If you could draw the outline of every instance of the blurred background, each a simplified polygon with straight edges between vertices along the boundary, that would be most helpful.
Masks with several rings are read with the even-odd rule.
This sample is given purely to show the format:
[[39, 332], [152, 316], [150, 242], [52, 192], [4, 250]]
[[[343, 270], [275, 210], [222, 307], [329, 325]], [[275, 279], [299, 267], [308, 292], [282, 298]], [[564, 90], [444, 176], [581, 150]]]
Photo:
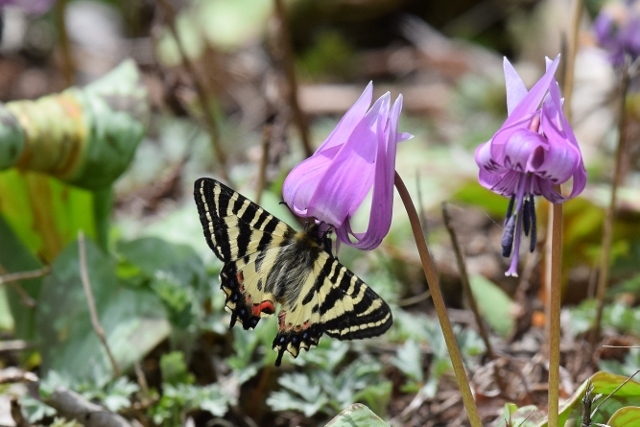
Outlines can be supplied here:
[[[404, 210], [396, 199], [392, 230], [381, 247], [367, 254], [342, 246], [339, 259], [394, 306], [395, 328], [375, 342], [343, 343], [324, 337], [320, 346], [275, 371], [271, 346], [276, 320], [264, 321], [256, 331], [229, 330], [217, 276], [222, 265], [206, 246], [191, 193], [194, 180], [205, 175], [218, 178], [293, 226], [297, 222], [281, 203], [281, 184], [289, 171], [318, 147], [371, 80], [377, 97], [387, 91], [405, 97], [400, 129], [416, 137], [399, 145], [397, 167], [419, 208], [469, 370], [482, 373], [484, 348], [462, 295], [460, 275], [439, 206], [446, 200], [479, 304], [502, 352], [531, 361], [542, 343], [545, 301], [541, 252], [522, 255], [520, 279], [504, 277], [509, 261], [501, 257], [500, 239], [507, 201], [478, 185], [474, 149], [493, 135], [506, 118], [503, 56], [512, 62], [529, 88], [544, 72], [545, 58], [565, 54], [572, 4], [562, 0], [161, 0], [155, 1], [3, 0], [0, 51], [0, 99], [15, 120], [1, 120], [1, 138], [22, 140], [32, 160], [0, 164], [0, 274], [37, 272], [0, 288], [0, 338], [19, 346], [0, 351], [0, 367], [35, 371], [43, 380], [38, 401], [34, 389], [0, 392], [0, 425], [19, 425], [9, 414], [10, 396], [17, 395], [30, 419], [50, 422], [54, 414], [43, 409], [54, 388], [62, 383], [98, 402], [121, 399], [111, 408], [144, 425], [322, 425], [352, 402], [361, 401], [394, 425], [463, 425], [448, 362]], [[601, 355], [585, 355], [581, 337], [591, 318], [604, 211], [609, 199], [617, 137], [617, 75], [598, 46], [590, 26], [603, 1], [588, 0], [582, 13], [571, 109], [572, 120], [590, 177], [585, 193], [565, 205], [563, 300], [567, 308], [567, 373], [571, 383], [579, 384], [599, 366]], [[605, 316], [611, 340], [635, 344], [638, 331], [639, 199], [638, 96], [632, 91], [627, 100], [627, 151], [624, 157], [610, 279], [617, 287]], [[81, 278], [82, 268], [89, 270], [99, 316], [122, 373], [118, 373], [93, 332]], [[506, 401], [538, 403], [544, 394], [520, 391], [485, 403], [483, 415], [488, 424], [498, 418]], [[632, 352], [603, 356], [612, 372], [629, 372], [638, 355]], [[544, 248], [547, 204], [538, 203], [538, 248]], [[55, 157], [64, 150], [70, 160], [43, 166], [38, 157]], [[472, 376], [481, 395], [492, 396], [486, 379]], [[124, 77], [105, 77], [128, 59]], [[87, 248], [79, 249], [79, 230], [87, 234]], [[109, 145], [112, 157], [92, 157]], [[105, 104], [116, 113], [105, 119]], [[357, 220], [365, 228], [368, 211]]]

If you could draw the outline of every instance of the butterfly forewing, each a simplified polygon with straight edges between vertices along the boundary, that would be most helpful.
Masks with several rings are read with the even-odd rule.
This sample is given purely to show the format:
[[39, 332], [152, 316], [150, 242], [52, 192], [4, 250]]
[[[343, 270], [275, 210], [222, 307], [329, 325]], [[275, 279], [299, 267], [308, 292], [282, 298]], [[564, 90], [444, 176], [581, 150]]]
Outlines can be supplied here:
[[285, 350], [297, 357], [300, 348], [307, 349], [318, 344], [323, 332], [342, 341], [376, 336], [385, 332], [393, 322], [389, 307], [377, 294], [326, 250], [323, 240], [314, 234], [315, 230], [297, 233], [289, 226], [238, 193], [213, 179], [202, 178], [196, 181], [194, 194], [206, 240], [216, 256], [225, 263], [221, 271], [221, 287], [226, 295], [226, 307], [231, 313], [231, 327], [238, 319], [246, 330], [255, 327], [261, 318], [275, 313], [275, 301], [282, 305], [278, 317], [278, 332], [272, 345], [278, 352], [276, 366], [280, 363]]

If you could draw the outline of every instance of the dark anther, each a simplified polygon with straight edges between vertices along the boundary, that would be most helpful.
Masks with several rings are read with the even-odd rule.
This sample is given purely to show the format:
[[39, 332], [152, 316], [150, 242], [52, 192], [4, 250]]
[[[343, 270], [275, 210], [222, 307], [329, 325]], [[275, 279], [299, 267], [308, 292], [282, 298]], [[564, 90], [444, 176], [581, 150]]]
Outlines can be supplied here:
[[515, 195], [512, 195], [509, 202], [506, 214], [505, 223], [505, 224], [508, 222], [512, 215], [515, 201]]
[[534, 252], [537, 241], [537, 231], [536, 216], [534, 200], [534, 196], [532, 194], [530, 197], [530, 207], [531, 225], [531, 229], [530, 246], [529, 248], [530, 252]]
[[523, 229], [525, 236], [528, 236], [529, 234], [531, 224], [530, 207], [530, 202], [526, 199], [525, 199], [522, 213], [522, 217]]
[[515, 216], [511, 216], [506, 222], [501, 241], [502, 253], [503, 257], [510, 257], [513, 244], [515, 223]]

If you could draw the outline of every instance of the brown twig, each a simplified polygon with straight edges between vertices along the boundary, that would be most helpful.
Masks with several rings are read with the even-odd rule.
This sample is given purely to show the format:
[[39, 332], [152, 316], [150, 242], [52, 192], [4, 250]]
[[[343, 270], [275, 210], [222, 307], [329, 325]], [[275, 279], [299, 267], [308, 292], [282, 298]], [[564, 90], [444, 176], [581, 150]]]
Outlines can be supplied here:
[[85, 240], [83, 232], [81, 230], [78, 234], [78, 242], [79, 260], [81, 280], [86, 297], [92, 325], [94, 330], [105, 350], [112, 366], [114, 376], [117, 377], [121, 376], [121, 372], [106, 340], [104, 331], [99, 322], [97, 311], [91, 288], [86, 262]]
[[288, 85], [288, 100], [292, 110], [294, 120], [299, 131], [304, 151], [306, 157], [310, 157], [314, 151], [311, 146], [307, 121], [298, 101], [298, 88], [294, 65], [290, 35], [286, 18], [286, 12], [283, 0], [274, 0], [275, 12], [275, 17], [277, 20], [277, 45], [280, 51], [278, 56], [284, 70]]
[[0, 285], [5, 284], [13, 289], [20, 297], [22, 302], [26, 307], [31, 308], [36, 307], [36, 302], [17, 282], [21, 280], [31, 279], [41, 277], [49, 273], [50, 269], [47, 265], [38, 270], [24, 272], [10, 273], [0, 276]]
[[17, 281], [42, 277], [50, 273], [51, 270], [49, 266], [45, 266], [40, 269], [36, 270], [22, 272], [3, 274], [5, 275], [0, 275], [0, 285], [6, 284]]
[[27, 342], [22, 340], [9, 340], [5, 341], [0, 341], [0, 354], [2, 353], [22, 351], [28, 348]]
[[626, 94], [629, 87], [630, 80], [629, 67], [625, 65], [622, 69], [619, 91], [620, 102], [619, 106], [618, 129], [619, 136], [614, 167], [614, 175], [611, 187], [611, 191], [609, 203], [605, 212], [605, 216], [603, 224], [602, 245], [602, 249], [600, 261], [596, 300], [597, 304], [595, 321], [590, 334], [590, 344], [593, 349], [600, 334], [600, 330], [606, 290], [608, 286], [609, 274], [609, 268], [611, 260], [611, 248], [613, 240], [613, 229], [616, 211], [618, 187], [621, 185], [623, 168], [622, 169], [623, 157], [626, 151], [627, 137], [626, 139], [627, 116], [625, 113]]
[[219, 172], [222, 178], [232, 185], [227, 169], [227, 156], [221, 144], [221, 140], [216, 120], [207, 98], [207, 92], [201, 77], [196, 68], [187, 54], [182, 41], [178, 33], [175, 22], [175, 11], [171, 5], [167, 0], [160, 0], [160, 4], [167, 15], [169, 23], [168, 26], [174, 39], [182, 60], [185, 69], [193, 79], [194, 85], [203, 114], [205, 126], [211, 138], [211, 144], [220, 166]]
[[62, 388], [58, 388], [53, 393], [50, 398], [45, 399], [45, 403], [57, 410], [58, 414], [66, 418], [71, 418], [82, 423], [85, 427], [131, 427], [131, 425], [126, 419], [119, 415], [109, 411], [105, 408], [87, 400], [76, 392]]
[[269, 150], [273, 127], [273, 123], [266, 123], [263, 128], [263, 132], [261, 144], [262, 149], [258, 175], [258, 181], [256, 187], [255, 203], [259, 205], [261, 204], [261, 200], [262, 194], [266, 185], [266, 172], [269, 161]]
[[[471, 288], [464, 258], [458, 241], [457, 234], [451, 222], [451, 217], [449, 213], [447, 203], [443, 202], [441, 206], [444, 224], [450, 236], [453, 250], [455, 254], [464, 293], [468, 304], [474, 316], [478, 329], [480, 335], [485, 345], [487, 356], [492, 360], [496, 359], [496, 355], [493, 349], [483, 320], [478, 308], [475, 297]], [[494, 377], [502, 393], [506, 394], [506, 385], [497, 368], [494, 365]]]
[[407, 212], [425, 276], [442, 330], [460, 392], [471, 427], [481, 427], [482, 423], [469, 385], [461, 355], [449, 320], [446, 312], [446, 308], [440, 287], [437, 273], [425, 240], [422, 231], [417, 212], [410, 195], [403, 181], [396, 171], [394, 183]]
[[22, 408], [18, 399], [16, 396], [12, 396], [10, 400], [10, 411], [11, 415], [16, 427], [30, 427], [30, 424], [27, 419], [23, 416]]
[[62, 72], [64, 77], [66, 87], [69, 87], [73, 85], [75, 70], [75, 64], [71, 52], [68, 34], [67, 32], [66, 25], [65, 13], [67, 5], [67, 0], [58, 0], [55, 7], [55, 22], [58, 35], [60, 51], [61, 51]]
[[4, 371], [0, 374], [0, 385], [6, 384], [19, 383], [36, 383], [39, 379], [36, 374], [28, 371], [23, 371], [19, 369], [8, 369]]

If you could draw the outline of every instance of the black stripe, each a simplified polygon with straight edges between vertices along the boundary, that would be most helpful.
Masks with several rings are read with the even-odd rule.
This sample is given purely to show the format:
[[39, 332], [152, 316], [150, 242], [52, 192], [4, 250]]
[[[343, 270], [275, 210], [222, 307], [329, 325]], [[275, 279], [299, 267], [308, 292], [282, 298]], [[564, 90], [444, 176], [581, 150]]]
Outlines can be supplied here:
[[273, 238], [271, 234], [264, 233], [258, 245], [257, 249], [258, 255], [254, 263], [256, 272], [260, 272], [264, 259], [266, 258], [267, 252], [265, 249], [269, 246]]
[[324, 264], [322, 268], [317, 276], [313, 286], [304, 297], [301, 304], [305, 305], [309, 303], [316, 297], [318, 293], [322, 288], [328, 275], [331, 272], [332, 264], [330, 260], [327, 260]]
[[237, 245], [238, 249], [237, 258], [241, 258], [247, 255], [249, 245], [251, 241], [252, 235], [252, 228], [246, 223], [239, 220], [237, 226], [238, 230]]
[[[216, 219], [215, 205], [213, 201], [213, 194], [211, 188], [211, 182], [208, 180], [203, 178], [196, 181], [194, 185], [194, 197], [198, 209], [200, 220], [205, 238], [209, 246], [219, 259], [223, 259], [216, 246], [215, 236], [210, 231], [210, 224], [215, 231], [217, 217]], [[209, 212], [211, 217], [212, 225], [207, 217], [207, 209]]]
[[256, 229], [264, 230], [263, 224], [271, 215], [262, 209], [261, 209], [259, 213], [259, 215], [258, 219], [253, 226]]

